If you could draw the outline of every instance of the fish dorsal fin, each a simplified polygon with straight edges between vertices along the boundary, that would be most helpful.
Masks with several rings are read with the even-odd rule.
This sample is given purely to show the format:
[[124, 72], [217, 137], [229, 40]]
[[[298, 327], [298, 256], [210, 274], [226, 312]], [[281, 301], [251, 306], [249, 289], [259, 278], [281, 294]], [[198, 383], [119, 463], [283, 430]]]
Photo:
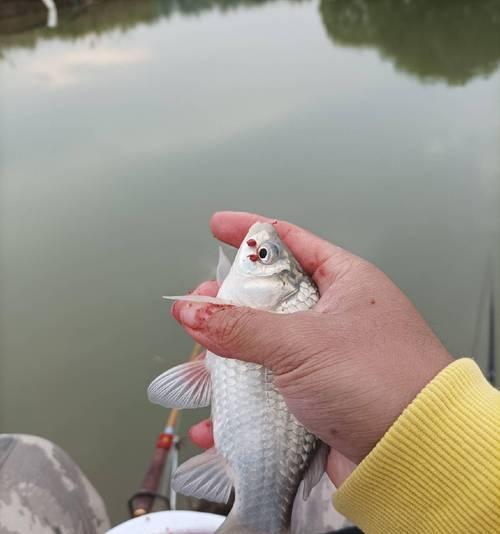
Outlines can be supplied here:
[[229, 273], [231, 269], [231, 263], [221, 246], [219, 246], [219, 256], [218, 263], [216, 271], [216, 279], [220, 286]]
[[207, 500], [215, 502], [226, 503], [229, 499], [232, 487], [232, 482], [228, 474], [226, 463], [222, 457], [214, 447], [201, 454], [191, 458], [180, 466], [174, 474], [172, 481], [172, 488], [176, 491], [185, 495]]
[[303, 480], [303, 500], [307, 500], [314, 486], [319, 483], [326, 469], [326, 464], [329, 451], [329, 447], [323, 441], [319, 441], [316, 451], [308, 467]]
[[148, 387], [148, 397], [150, 401], [168, 408], [195, 408], [209, 406], [211, 397], [211, 381], [209, 372], [205, 364], [205, 360], [200, 360], [182, 364], [168, 370], [156, 378]]

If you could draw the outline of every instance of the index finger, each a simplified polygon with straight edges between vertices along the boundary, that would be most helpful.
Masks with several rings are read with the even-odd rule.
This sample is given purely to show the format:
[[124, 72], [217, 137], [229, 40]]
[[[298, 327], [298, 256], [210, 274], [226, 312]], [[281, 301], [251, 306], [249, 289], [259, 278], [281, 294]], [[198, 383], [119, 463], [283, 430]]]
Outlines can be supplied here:
[[314, 279], [321, 293], [333, 282], [338, 273], [336, 266], [340, 263], [339, 259], [344, 259], [351, 254], [346, 251], [322, 239], [302, 228], [287, 222], [274, 220], [260, 215], [244, 212], [223, 211], [215, 213], [212, 217], [210, 223], [211, 230], [216, 238], [237, 248], [247, 233], [250, 226], [256, 222], [270, 222], [274, 224], [280, 236], [308, 274]]

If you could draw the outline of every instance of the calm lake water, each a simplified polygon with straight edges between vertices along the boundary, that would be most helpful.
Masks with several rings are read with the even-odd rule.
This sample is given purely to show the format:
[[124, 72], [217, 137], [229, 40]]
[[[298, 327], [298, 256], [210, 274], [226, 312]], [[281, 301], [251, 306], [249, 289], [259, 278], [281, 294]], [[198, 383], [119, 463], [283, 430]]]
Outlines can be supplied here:
[[[86, 5], [70, 0], [60, 4], [58, 27], [47, 30], [43, 3], [0, 22], [0, 256], [1, 288], [0, 313], [0, 431], [40, 434], [60, 444], [77, 460], [104, 497], [114, 521], [125, 519], [125, 502], [141, 480], [166, 412], [148, 403], [144, 390], [151, 379], [168, 367], [185, 360], [192, 343], [171, 318], [163, 294], [181, 293], [214, 274], [217, 246], [206, 225], [212, 211], [222, 209], [250, 210], [293, 221], [377, 263], [406, 291], [454, 355], [470, 355], [477, 337], [476, 357], [485, 368], [486, 324], [476, 328], [488, 259], [498, 262], [500, 237], [500, 1], [279, 1], [223, 0], [187, 1], [109, 0]], [[185, 414], [181, 432], [204, 413]]]

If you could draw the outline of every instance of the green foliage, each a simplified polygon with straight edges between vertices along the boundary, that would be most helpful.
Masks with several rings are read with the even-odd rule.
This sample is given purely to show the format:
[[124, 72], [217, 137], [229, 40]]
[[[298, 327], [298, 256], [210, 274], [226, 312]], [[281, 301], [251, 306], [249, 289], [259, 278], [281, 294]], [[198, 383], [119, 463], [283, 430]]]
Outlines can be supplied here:
[[39, 39], [59, 38], [73, 40], [88, 34], [98, 35], [112, 30], [127, 31], [140, 24], [150, 25], [177, 12], [188, 16], [215, 9], [225, 11], [243, 6], [257, 6], [276, 0], [96, 0], [55, 0], [58, 8], [59, 22], [57, 28], [51, 29], [45, 28], [47, 16], [46, 10], [41, 0], [7, 0], [0, 4], [0, 59], [3, 52], [12, 47], [33, 48]]
[[492, 73], [500, 62], [500, 1], [496, 0], [353, 0], [321, 0], [320, 10], [326, 31], [334, 43], [349, 46], [374, 48], [395, 64], [397, 68], [425, 80], [444, 80], [451, 84], [463, 84], [474, 77]]
[[[327, 34], [336, 45], [374, 48], [401, 70], [426, 81], [443, 80], [452, 85], [463, 84], [477, 76], [486, 76], [495, 70], [500, 60], [500, 0], [321, 0], [319, 9]], [[243, 6], [258, 6], [275, 0], [101, 0], [94, 3], [89, 0], [57, 0], [60, 24], [54, 29], [45, 29], [46, 12], [41, 0], [6, 0], [0, 6], [0, 55], [12, 47], [34, 47], [39, 39], [59, 38], [73, 40], [88, 34], [98, 35], [112, 30], [125, 32], [140, 24], [150, 25], [177, 12], [187, 16], [196, 15], [204, 11], [218, 9], [222, 12]]]

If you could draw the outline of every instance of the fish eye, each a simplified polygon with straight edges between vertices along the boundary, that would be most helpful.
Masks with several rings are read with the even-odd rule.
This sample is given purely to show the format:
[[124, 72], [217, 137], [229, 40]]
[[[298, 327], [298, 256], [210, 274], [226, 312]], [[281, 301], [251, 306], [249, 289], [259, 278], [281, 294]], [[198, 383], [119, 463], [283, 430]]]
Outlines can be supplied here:
[[270, 264], [274, 262], [278, 258], [280, 253], [280, 249], [278, 245], [271, 242], [267, 242], [260, 246], [257, 253], [261, 262], [265, 264]]

